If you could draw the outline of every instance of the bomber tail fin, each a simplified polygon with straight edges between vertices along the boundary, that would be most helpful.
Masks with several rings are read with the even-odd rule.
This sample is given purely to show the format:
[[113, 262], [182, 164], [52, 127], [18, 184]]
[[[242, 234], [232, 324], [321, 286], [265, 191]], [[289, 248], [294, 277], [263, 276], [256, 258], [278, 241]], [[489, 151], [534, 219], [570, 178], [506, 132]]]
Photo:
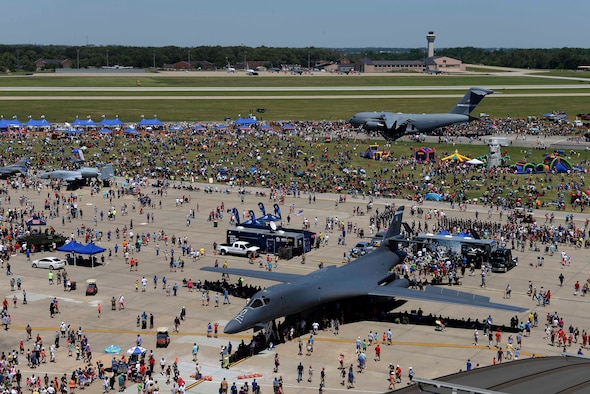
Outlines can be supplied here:
[[402, 221], [404, 209], [404, 206], [400, 206], [396, 211], [394, 215], [393, 219], [384, 238], [384, 240], [386, 240], [397, 236], [401, 234]]
[[470, 88], [469, 90], [457, 104], [449, 113], [454, 114], [469, 115], [481, 101], [485, 96], [489, 95], [494, 93], [494, 91], [488, 89], [480, 88]]

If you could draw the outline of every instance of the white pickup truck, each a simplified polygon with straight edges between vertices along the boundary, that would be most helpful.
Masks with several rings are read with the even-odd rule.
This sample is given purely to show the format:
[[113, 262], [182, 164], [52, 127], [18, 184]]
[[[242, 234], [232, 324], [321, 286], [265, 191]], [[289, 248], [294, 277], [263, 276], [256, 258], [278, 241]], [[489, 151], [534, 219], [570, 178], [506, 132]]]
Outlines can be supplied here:
[[217, 246], [217, 250], [220, 255], [226, 255], [226, 254], [250, 257], [254, 258], [258, 256], [260, 252], [260, 248], [252, 245], [245, 241], [237, 241], [232, 244], [220, 244]]

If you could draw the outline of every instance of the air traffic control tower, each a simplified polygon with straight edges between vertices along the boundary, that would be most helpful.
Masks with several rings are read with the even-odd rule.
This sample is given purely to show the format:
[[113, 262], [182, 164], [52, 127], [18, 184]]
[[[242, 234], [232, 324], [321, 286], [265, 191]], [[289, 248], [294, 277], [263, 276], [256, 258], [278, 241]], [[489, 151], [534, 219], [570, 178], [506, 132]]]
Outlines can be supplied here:
[[427, 41], [427, 56], [429, 57], [433, 57], [434, 55], [434, 46], [435, 36], [434, 32], [430, 31], [428, 33], [426, 37]]

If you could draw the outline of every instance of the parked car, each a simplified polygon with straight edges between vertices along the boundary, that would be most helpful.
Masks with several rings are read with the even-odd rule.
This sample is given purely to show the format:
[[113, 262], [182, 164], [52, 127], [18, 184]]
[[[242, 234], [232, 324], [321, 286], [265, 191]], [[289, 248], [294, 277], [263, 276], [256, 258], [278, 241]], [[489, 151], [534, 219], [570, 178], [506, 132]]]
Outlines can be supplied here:
[[357, 257], [362, 256], [369, 252], [373, 249], [373, 245], [369, 242], [364, 241], [360, 242], [359, 242], [351, 249], [350, 254], [353, 257]]
[[46, 257], [32, 261], [32, 268], [41, 268], [53, 270], [56, 269], [63, 269], [66, 265], [66, 260], [56, 257], [50, 256], [52, 257]]

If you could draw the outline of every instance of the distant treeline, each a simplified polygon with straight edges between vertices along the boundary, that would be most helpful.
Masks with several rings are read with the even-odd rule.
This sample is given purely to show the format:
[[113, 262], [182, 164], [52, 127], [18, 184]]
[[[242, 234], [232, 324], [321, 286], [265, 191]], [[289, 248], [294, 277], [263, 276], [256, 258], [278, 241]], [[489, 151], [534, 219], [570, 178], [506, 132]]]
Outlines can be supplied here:
[[[282, 64], [297, 65], [304, 68], [324, 62], [339, 62], [345, 60], [354, 63], [364, 57], [374, 60], [417, 60], [425, 57], [425, 49], [337, 49], [311, 47], [307, 48], [250, 47], [238, 46], [231, 47], [207, 46], [187, 48], [171, 46], [163, 47], [103, 46], [75, 46], [0, 45], [0, 71], [35, 71], [37, 59], [71, 60], [73, 68], [100, 67], [110, 65], [132, 66], [138, 68], [161, 68], [165, 65], [189, 60], [197, 69], [202, 62], [207, 62], [218, 68], [224, 68], [228, 61], [233, 65], [246, 61], [253, 62], [264, 62], [267, 67], [277, 67]], [[469, 47], [436, 49], [436, 55], [447, 56], [458, 59], [465, 63], [507, 67], [547, 69], [575, 69], [581, 65], [590, 65], [590, 49], [576, 48], [532, 49], [486, 49]], [[45, 64], [46, 69], [63, 67], [59, 62]]]

